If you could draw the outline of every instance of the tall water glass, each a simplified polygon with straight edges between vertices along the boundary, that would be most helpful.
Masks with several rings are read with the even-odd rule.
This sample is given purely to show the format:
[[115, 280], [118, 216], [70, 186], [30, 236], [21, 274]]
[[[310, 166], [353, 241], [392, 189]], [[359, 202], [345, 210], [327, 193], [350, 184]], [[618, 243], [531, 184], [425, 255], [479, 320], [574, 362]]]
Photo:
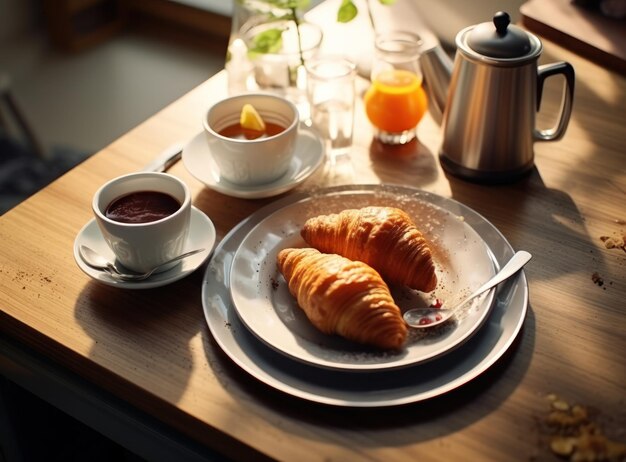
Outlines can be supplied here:
[[352, 144], [354, 117], [355, 93], [355, 64], [346, 58], [335, 56], [326, 56], [307, 61], [306, 65], [307, 71], [307, 83], [312, 125], [325, 141], [327, 149], [331, 162], [343, 155], [348, 154]]
[[418, 62], [420, 54], [421, 39], [415, 34], [409, 32], [397, 31], [380, 35], [376, 38], [375, 47], [375, 56], [372, 66], [371, 79], [372, 83], [364, 97], [364, 103], [367, 116], [375, 130], [375, 135], [382, 143], [394, 145], [408, 143], [416, 137], [416, 129], [427, 108], [427, 97], [422, 85], [422, 75]]

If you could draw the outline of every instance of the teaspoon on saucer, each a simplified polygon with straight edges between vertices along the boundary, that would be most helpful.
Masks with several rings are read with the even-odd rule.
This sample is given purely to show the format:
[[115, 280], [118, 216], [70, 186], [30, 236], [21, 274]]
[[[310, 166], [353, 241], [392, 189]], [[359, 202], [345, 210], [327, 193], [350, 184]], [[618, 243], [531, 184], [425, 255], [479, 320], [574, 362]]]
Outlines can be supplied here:
[[196, 249], [177, 256], [159, 265], [144, 273], [123, 273], [108, 260], [104, 257], [92, 249], [82, 244], [79, 249], [81, 257], [86, 264], [93, 268], [107, 272], [113, 279], [124, 281], [142, 281], [150, 277], [153, 273], [167, 265], [203, 251], [205, 249]]
[[410, 326], [416, 328], [429, 328], [442, 323], [449, 319], [458, 309], [473, 299], [517, 273], [531, 258], [531, 254], [525, 251], [518, 251], [501, 270], [470, 295], [452, 308], [417, 308], [406, 311], [403, 315], [405, 322]]

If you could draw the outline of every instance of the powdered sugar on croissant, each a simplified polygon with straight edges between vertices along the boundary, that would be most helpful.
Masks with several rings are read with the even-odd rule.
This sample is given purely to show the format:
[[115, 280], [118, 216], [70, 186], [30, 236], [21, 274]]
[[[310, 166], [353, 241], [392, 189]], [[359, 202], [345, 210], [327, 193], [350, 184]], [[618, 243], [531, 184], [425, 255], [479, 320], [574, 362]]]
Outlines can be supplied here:
[[337, 334], [351, 340], [385, 349], [396, 349], [401, 347], [407, 337], [407, 328], [386, 284], [378, 273], [368, 265], [358, 261], [353, 261], [335, 254], [324, 254], [312, 248], [295, 249], [291, 248], [280, 251], [277, 258], [279, 269], [287, 281], [290, 291], [313, 325], [323, 332], [329, 334]]
[[392, 207], [379, 207], [371, 206], [359, 209], [349, 209], [336, 214], [317, 216], [306, 221], [301, 232], [302, 237], [311, 246], [325, 253], [336, 253], [352, 260], [358, 260], [366, 263], [378, 271], [387, 282], [402, 285], [425, 292], [433, 291], [437, 284], [437, 278], [430, 248], [422, 234], [403, 210]]

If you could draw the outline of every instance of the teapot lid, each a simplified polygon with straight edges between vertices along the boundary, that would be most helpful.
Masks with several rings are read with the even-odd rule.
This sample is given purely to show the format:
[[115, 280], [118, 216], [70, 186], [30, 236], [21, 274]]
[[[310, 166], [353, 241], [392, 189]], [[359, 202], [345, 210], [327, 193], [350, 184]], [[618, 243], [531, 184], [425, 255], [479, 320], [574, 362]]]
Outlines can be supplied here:
[[495, 58], [518, 58], [527, 55], [531, 49], [531, 42], [527, 33], [520, 28], [514, 25], [510, 25], [510, 17], [508, 13], [500, 11], [493, 16], [493, 23], [487, 22], [479, 24], [472, 29], [467, 41], [468, 45], [476, 52], [482, 55]]

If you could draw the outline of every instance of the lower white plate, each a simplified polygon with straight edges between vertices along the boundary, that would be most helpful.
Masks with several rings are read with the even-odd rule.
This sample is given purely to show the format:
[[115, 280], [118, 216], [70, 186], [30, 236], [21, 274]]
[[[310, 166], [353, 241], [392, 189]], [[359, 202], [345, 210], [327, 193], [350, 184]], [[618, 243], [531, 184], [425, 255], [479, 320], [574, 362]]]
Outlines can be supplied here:
[[[229, 282], [232, 260], [243, 239], [265, 216], [308, 196], [303, 193], [286, 197], [266, 206], [235, 227], [219, 244], [206, 270], [202, 288], [202, 300], [206, 321], [217, 343], [234, 362], [258, 380], [290, 395], [315, 402], [338, 406], [361, 407], [395, 406], [424, 400], [446, 393], [477, 377], [489, 368], [508, 350], [522, 327], [528, 306], [528, 285], [523, 271], [497, 288], [491, 314], [477, 333], [459, 347], [445, 355], [427, 362], [399, 369], [363, 372], [327, 369], [293, 360], [263, 343], [242, 324], [231, 302]], [[488, 245], [499, 267], [510, 259], [514, 252], [508, 242], [494, 226], [473, 210], [453, 200], [407, 187], [383, 185], [354, 185], [326, 189], [324, 193], [398, 194], [409, 198], [415, 195], [463, 218]]]

